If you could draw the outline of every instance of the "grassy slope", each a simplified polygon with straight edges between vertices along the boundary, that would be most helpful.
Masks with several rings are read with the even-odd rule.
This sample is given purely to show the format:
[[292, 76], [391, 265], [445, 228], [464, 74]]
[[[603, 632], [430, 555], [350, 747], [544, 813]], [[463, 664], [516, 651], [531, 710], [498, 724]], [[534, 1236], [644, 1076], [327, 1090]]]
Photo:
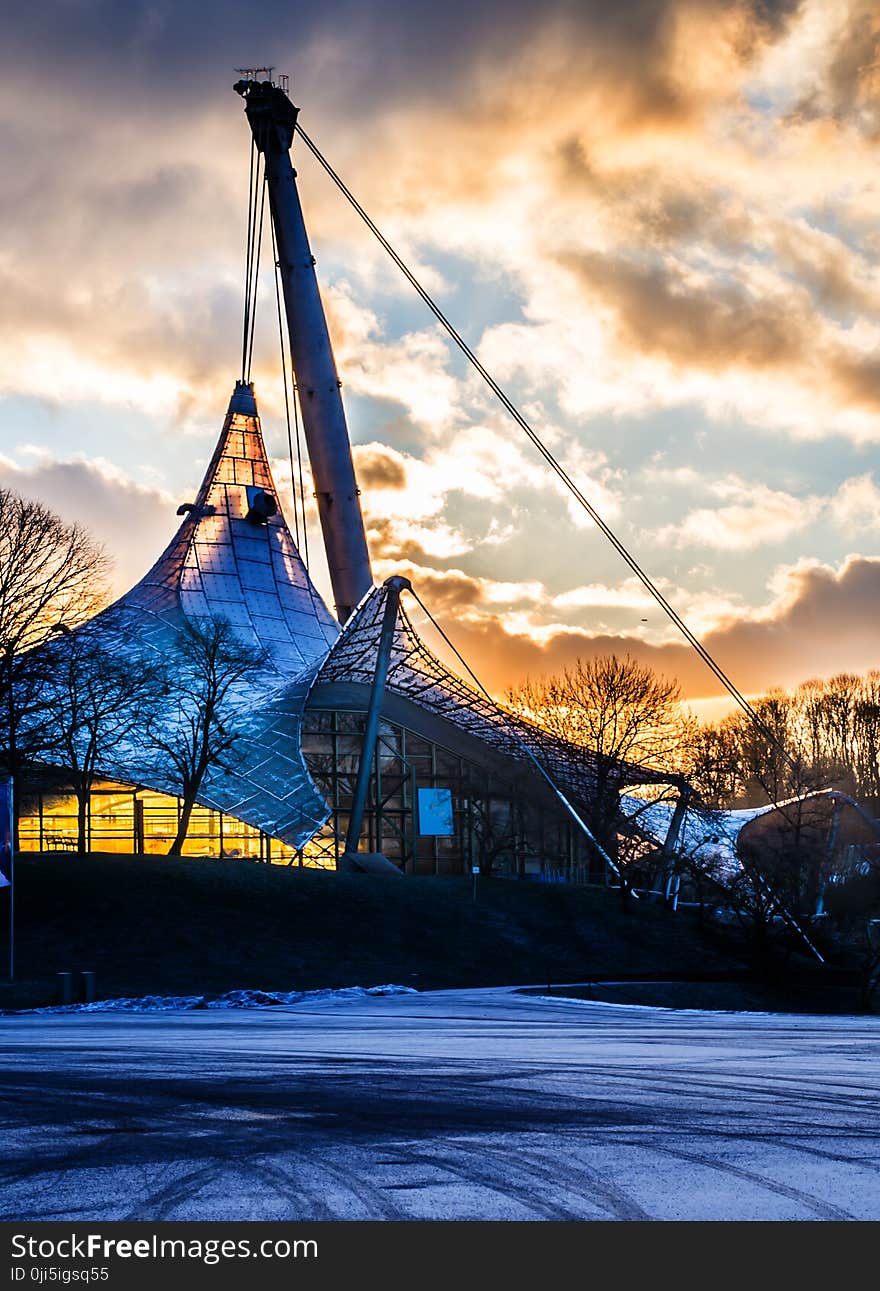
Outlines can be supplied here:
[[158, 993], [222, 992], [233, 988], [302, 989], [395, 982], [424, 988], [582, 980], [591, 976], [668, 972], [690, 974], [736, 967], [694, 929], [687, 915], [673, 915], [645, 903], [624, 915], [617, 893], [480, 878], [477, 904], [472, 904], [470, 879], [342, 876], [234, 861], [177, 860], [96, 855], [85, 858], [49, 854], [17, 861], [17, 987], [0, 987], [0, 1008], [52, 1002], [58, 970], [95, 969], [100, 996]]

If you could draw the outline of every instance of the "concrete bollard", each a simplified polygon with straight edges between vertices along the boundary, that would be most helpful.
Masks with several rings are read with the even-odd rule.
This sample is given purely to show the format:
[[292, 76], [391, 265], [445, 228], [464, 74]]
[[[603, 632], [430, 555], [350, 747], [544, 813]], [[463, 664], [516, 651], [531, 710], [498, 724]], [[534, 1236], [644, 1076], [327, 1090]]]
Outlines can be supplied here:
[[57, 972], [57, 1003], [63, 1005], [70, 1005], [73, 1001], [73, 976], [71, 972]]
[[88, 970], [82, 970], [79, 975], [79, 982], [80, 988], [79, 992], [80, 1002], [88, 1004], [94, 1002], [96, 998], [96, 975], [94, 971]]

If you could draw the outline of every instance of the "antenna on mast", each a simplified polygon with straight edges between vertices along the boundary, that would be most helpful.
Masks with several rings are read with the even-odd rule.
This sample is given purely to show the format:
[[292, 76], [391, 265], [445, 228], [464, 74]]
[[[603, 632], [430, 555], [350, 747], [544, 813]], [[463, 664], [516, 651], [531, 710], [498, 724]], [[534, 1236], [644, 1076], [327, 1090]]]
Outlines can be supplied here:
[[245, 82], [267, 82], [271, 85], [275, 85], [287, 95], [289, 89], [289, 75], [280, 73], [276, 80], [273, 76], [274, 70], [274, 65], [256, 67], [237, 67], [233, 69]]
[[272, 81], [272, 72], [275, 70], [273, 65], [266, 66], [242, 67], [237, 67], [233, 70], [238, 74], [248, 80], [267, 80]]

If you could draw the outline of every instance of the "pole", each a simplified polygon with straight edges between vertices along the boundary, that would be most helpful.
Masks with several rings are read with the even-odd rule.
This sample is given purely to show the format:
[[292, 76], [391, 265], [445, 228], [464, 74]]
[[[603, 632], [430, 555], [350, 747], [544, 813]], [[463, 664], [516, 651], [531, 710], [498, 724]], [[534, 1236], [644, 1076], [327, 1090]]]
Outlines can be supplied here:
[[412, 590], [410, 582], [406, 578], [395, 576], [386, 580], [383, 586], [386, 597], [375, 668], [354, 795], [349, 822], [343, 859], [357, 853], [373, 762], [383, 699], [402, 590]]
[[14, 865], [16, 834], [16, 821], [14, 791], [14, 769], [16, 762], [15, 715], [14, 698], [14, 649], [8, 644], [3, 654], [6, 667], [6, 684], [9, 733], [8, 741], [9, 772], [6, 784], [6, 819], [0, 821], [0, 853], [6, 850], [4, 835], [8, 838], [8, 857], [10, 898], [9, 919], [9, 981], [13, 983], [15, 972], [15, 909], [14, 904], [15, 886]]
[[8, 871], [8, 882], [10, 898], [9, 913], [9, 981], [13, 983], [15, 976], [15, 912], [14, 905], [15, 885], [14, 862], [15, 851], [14, 838], [15, 819], [14, 800], [14, 780], [11, 775], [4, 781], [0, 782], [3, 792], [1, 800], [3, 814], [0, 820], [0, 860], [7, 863], [0, 866], [0, 872]]
[[674, 912], [677, 908], [680, 877], [675, 870], [675, 857], [690, 799], [695, 791], [688, 785], [683, 783], [670, 822], [662, 848], [662, 853], [666, 878], [664, 887], [665, 899]]
[[12, 983], [15, 978], [15, 823], [16, 825], [14, 779], [10, 776], [9, 789], [10, 887], [10, 959], [9, 978]]
[[338, 620], [343, 624], [372, 585], [372, 575], [350, 443], [336, 366], [289, 152], [298, 112], [281, 88], [267, 81], [241, 80], [234, 88], [245, 99], [245, 109], [256, 145], [263, 155], [286, 314], [291, 354], [322, 531]]

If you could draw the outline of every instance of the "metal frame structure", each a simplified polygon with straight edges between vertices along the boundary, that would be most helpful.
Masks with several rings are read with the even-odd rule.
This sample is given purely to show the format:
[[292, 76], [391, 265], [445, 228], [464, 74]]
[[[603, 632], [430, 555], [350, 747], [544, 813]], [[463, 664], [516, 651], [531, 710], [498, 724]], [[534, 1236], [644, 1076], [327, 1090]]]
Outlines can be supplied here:
[[[556, 737], [504, 709], [480, 693], [438, 659], [418, 635], [397, 593], [394, 603], [395, 617], [383, 687], [412, 701], [432, 713], [447, 719], [497, 752], [528, 766], [523, 744], [556, 782], [582, 802], [589, 802], [596, 785], [595, 758], [590, 751]], [[380, 652], [386, 607], [394, 592], [388, 583], [369, 592], [348, 623], [316, 676], [315, 688], [342, 681], [372, 687]], [[679, 784], [679, 776], [619, 761], [615, 766], [617, 789], [646, 784]]]
[[[145, 651], [168, 659], [185, 624], [213, 617], [227, 619], [242, 642], [266, 650], [266, 663], [259, 676], [238, 687], [233, 702], [243, 731], [236, 744], [234, 765], [210, 769], [198, 798], [201, 806], [224, 812], [299, 849], [327, 819], [327, 807], [312, 780], [300, 752], [299, 728], [309, 688], [340, 628], [309, 578], [280, 507], [265, 448], [252, 385], [237, 382], [214, 454], [194, 502], [181, 506], [184, 518], [165, 551], [135, 588], [70, 636], [86, 631], [123, 657]], [[177, 787], [167, 770], [135, 740], [120, 743], [102, 776], [175, 796]], [[270, 514], [253, 516], [256, 498], [271, 499]]]
[[[400, 577], [374, 589], [338, 376], [289, 154], [298, 114], [282, 87], [254, 75], [238, 82], [256, 148], [263, 157], [295, 374], [332, 586], [342, 630], [312, 584], [278, 502], [251, 382], [237, 381], [219, 439], [197, 496], [180, 507], [181, 525], [162, 556], [133, 589], [79, 631], [100, 635], [103, 645], [123, 654], [149, 650], [169, 659], [184, 626], [215, 617], [227, 620], [240, 640], [267, 652], [261, 674], [232, 692], [242, 733], [235, 746], [234, 765], [210, 768], [199, 793], [199, 807], [228, 815], [295, 849], [320, 836], [331, 810], [316, 784], [303, 753], [302, 734], [305, 713], [333, 707], [364, 715], [356, 786], [348, 810], [348, 853], [358, 849], [364, 813], [382, 799], [372, 767], [383, 720], [428, 741], [432, 749], [452, 748], [503, 786], [504, 801], [512, 802], [519, 789], [538, 810], [559, 812], [552, 790], [578, 820], [562, 791], [583, 808], [597, 792], [596, 762], [588, 750], [556, 738], [504, 710], [441, 662], [420, 638], [399, 597], [410, 585]], [[170, 771], [130, 739], [98, 771], [109, 780], [172, 795], [178, 790]], [[677, 783], [679, 778], [619, 762], [610, 780], [617, 793], [633, 785]], [[339, 858], [339, 839], [332, 839], [332, 851]]]
[[[483, 872], [515, 877], [604, 883], [606, 870], [578, 829], [528, 767], [505, 758], [460, 731], [453, 722], [439, 718], [386, 691], [386, 712], [380, 723], [359, 840], [361, 851], [383, 853], [407, 874], [459, 874], [477, 863]], [[332, 813], [310, 850], [320, 841], [343, 865], [365, 724], [366, 687], [348, 686], [314, 692], [303, 719], [302, 744], [305, 760]], [[453, 798], [455, 833], [449, 837], [420, 834], [417, 800], [417, 787], [445, 788]]]

